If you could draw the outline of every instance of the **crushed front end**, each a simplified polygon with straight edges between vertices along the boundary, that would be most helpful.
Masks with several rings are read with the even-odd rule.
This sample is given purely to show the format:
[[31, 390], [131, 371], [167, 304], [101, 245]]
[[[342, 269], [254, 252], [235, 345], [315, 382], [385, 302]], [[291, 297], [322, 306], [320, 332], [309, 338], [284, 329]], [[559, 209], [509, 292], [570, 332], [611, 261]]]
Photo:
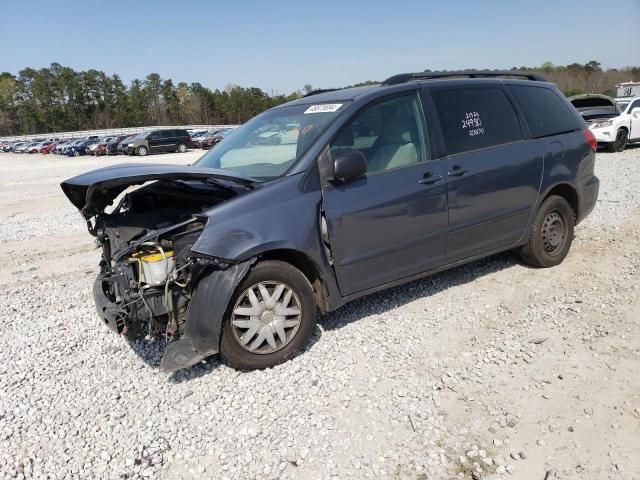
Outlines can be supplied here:
[[[232, 177], [211, 169], [160, 165], [126, 165], [98, 170], [69, 180], [62, 184], [63, 190], [72, 203], [78, 207], [86, 220], [88, 228], [102, 251], [98, 275], [92, 289], [99, 317], [113, 331], [131, 339], [165, 336], [168, 343], [162, 365], [164, 371], [173, 371], [193, 365], [206, 356], [217, 352], [220, 327], [226, 306], [237, 284], [248, 269], [248, 265], [238, 265], [222, 259], [194, 254], [190, 249], [201, 235], [208, 220], [206, 212], [217, 205], [244, 194], [252, 189], [252, 180]], [[189, 309], [197, 292], [218, 288], [215, 299], [202, 297]], [[133, 185], [143, 185], [131, 191]]]
[[211, 262], [207, 260], [197, 261], [190, 257], [189, 250], [201, 232], [203, 223], [194, 219], [178, 225], [175, 230], [167, 231], [156, 237], [135, 244], [134, 248], [112, 254], [111, 247], [119, 232], [117, 227], [98, 227], [96, 233], [103, 250], [99, 273], [94, 285], [93, 292], [99, 316], [110, 329], [131, 338], [138, 338], [147, 335], [155, 336], [161, 333], [166, 335], [168, 339], [179, 338], [186, 319], [186, 311], [192, 288], [199, 275]]

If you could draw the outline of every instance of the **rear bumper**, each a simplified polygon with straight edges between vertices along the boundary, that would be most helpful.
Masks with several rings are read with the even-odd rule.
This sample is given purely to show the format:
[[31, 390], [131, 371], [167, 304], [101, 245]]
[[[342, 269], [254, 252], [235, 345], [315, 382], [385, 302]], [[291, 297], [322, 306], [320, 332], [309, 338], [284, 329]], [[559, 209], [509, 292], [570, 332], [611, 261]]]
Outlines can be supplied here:
[[599, 192], [600, 181], [594, 174], [590, 179], [581, 185], [579, 193], [580, 197], [580, 206], [578, 216], [576, 220], [576, 224], [583, 220], [588, 215], [589, 215], [594, 208], [596, 204]]

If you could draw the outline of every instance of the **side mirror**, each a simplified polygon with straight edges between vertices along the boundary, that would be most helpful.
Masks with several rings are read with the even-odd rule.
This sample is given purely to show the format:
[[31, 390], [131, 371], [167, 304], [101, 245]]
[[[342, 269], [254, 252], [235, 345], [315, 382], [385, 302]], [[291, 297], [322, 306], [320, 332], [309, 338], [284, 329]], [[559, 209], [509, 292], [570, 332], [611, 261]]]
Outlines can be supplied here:
[[631, 114], [633, 116], [637, 118], [639, 118], [640, 116], [640, 107], [636, 107], [632, 109]]
[[333, 175], [334, 179], [343, 183], [361, 176], [365, 174], [367, 170], [367, 160], [363, 153], [357, 150], [351, 150], [337, 155], [334, 160], [334, 170]]

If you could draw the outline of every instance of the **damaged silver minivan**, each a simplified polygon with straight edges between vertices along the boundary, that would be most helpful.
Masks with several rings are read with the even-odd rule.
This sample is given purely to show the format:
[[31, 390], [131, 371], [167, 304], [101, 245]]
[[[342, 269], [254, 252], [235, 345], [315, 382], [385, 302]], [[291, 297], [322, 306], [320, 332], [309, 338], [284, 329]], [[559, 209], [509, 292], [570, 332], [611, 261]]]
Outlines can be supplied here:
[[252, 119], [192, 165], [126, 164], [99, 169], [62, 182], [63, 192], [81, 212], [103, 252], [93, 293], [99, 316], [114, 332], [131, 337], [165, 334], [169, 341], [160, 367], [167, 372], [188, 367], [219, 351], [228, 364], [242, 369], [267, 368], [292, 358], [305, 344], [313, 331], [318, 311], [329, 312], [356, 298], [508, 249], [518, 249], [524, 262], [539, 267], [557, 266], [569, 252], [575, 226], [594, 208], [599, 183], [593, 172], [596, 142], [584, 121], [556, 88], [536, 75], [511, 72], [434, 72], [397, 75], [378, 85], [315, 93], [269, 110]]

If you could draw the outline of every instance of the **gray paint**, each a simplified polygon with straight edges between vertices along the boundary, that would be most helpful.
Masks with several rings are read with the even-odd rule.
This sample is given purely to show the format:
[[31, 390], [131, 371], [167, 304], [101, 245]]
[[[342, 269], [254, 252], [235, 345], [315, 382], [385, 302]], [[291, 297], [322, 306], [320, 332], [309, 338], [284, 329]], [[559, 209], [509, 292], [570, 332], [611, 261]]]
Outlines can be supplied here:
[[[341, 90], [307, 97], [293, 103], [350, 102], [347, 107], [302, 158], [281, 178], [265, 184], [198, 214], [207, 219], [203, 232], [192, 247], [193, 254], [221, 259], [232, 266], [226, 270], [215, 270], [199, 282], [189, 306], [189, 317], [186, 336], [173, 347], [174, 363], [188, 364], [197, 358], [217, 351], [222, 318], [235, 287], [249, 269], [249, 262], [273, 251], [298, 252], [307, 258], [323, 282], [328, 296], [327, 310], [332, 310], [352, 299], [523, 244], [535, 210], [550, 191], [560, 185], [572, 188], [578, 197], [577, 221], [583, 219], [595, 205], [598, 192], [598, 179], [592, 174], [595, 158], [581, 130], [534, 140], [518, 106], [524, 134], [523, 141], [447, 157], [428, 91], [434, 86], [455, 87], [484, 84], [498, 85], [523, 83], [518, 81], [476, 80], [443, 80]], [[344, 124], [371, 102], [395, 93], [421, 92], [433, 160], [340, 184], [331, 181], [331, 156], [320, 154]], [[91, 173], [63, 183], [63, 188], [73, 203], [79, 206], [82, 195], [69, 193], [84, 190], [85, 197], [91, 186]], [[327, 222], [333, 265], [326, 254], [320, 231], [320, 217], [324, 214]], [[456, 166], [468, 167], [470, 175], [452, 178], [446, 174]], [[116, 169], [109, 172], [119, 188], [127, 182], [125, 172], [119, 176]], [[183, 172], [174, 171], [172, 178], [189, 178], [193, 167], [183, 167]], [[427, 173], [443, 179], [428, 185], [419, 182]], [[544, 88], [555, 88], [551, 84], [535, 83]], [[146, 175], [140, 170], [136, 182]], [[226, 176], [230, 172], [214, 172]]]

